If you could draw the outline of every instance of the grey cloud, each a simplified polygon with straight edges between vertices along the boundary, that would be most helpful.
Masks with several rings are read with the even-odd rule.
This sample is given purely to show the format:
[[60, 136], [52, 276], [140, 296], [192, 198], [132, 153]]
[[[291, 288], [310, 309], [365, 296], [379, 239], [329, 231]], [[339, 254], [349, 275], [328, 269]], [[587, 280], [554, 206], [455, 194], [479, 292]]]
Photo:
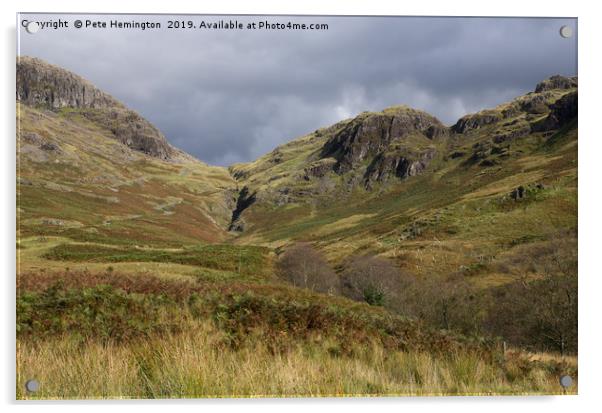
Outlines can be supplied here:
[[[225, 16], [224, 20], [235, 19], [245, 22], [262, 20], [329, 23], [329, 31], [250, 31], [124, 30], [120, 31], [75, 29], [39, 31], [35, 36], [20, 32], [20, 54], [39, 57], [80, 74], [142, 114], [161, 129], [173, 144], [209, 163], [222, 165], [251, 160], [294, 138], [365, 110], [380, 110], [390, 105], [405, 104], [430, 112], [449, 125], [466, 113], [493, 106], [533, 89], [537, 82], [553, 74], [576, 75], [576, 38], [564, 39], [558, 35], [558, 28], [565, 23], [577, 29], [575, 19], [502, 18], [286, 17], [241, 17]], [[167, 16], [98, 16], [98, 20], [160, 20], [166, 26]], [[30, 20], [66, 19], [72, 21], [83, 16], [29, 16]], [[195, 16], [194, 20], [220, 20], [215, 16]]]

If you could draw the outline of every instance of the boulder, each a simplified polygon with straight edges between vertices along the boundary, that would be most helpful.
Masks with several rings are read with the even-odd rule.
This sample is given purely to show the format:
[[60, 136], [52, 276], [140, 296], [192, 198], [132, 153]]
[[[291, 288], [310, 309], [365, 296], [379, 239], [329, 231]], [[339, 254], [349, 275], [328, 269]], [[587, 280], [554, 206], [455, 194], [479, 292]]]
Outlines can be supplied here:
[[313, 178], [320, 178], [327, 174], [328, 172], [332, 171], [337, 162], [337, 160], [333, 158], [326, 158], [313, 162], [304, 169], [304, 179], [309, 180]]

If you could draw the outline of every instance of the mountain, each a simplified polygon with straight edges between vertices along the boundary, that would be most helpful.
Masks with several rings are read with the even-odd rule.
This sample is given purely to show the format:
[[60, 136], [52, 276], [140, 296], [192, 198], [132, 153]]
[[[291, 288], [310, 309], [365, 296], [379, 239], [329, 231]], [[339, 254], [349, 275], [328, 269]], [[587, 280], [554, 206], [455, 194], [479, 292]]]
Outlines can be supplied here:
[[[37, 59], [21, 57], [17, 65], [17, 98], [20, 121], [20, 209], [25, 219], [20, 223], [23, 233], [67, 234], [80, 239], [96, 238], [115, 241], [125, 236], [149, 242], [168, 239], [177, 244], [203, 240], [283, 246], [295, 241], [312, 241], [336, 260], [356, 250], [394, 256], [407, 235], [420, 240], [425, 224], [438, 240], [475, 236], [456, 229], [464, 225], [459, 214], [471, 204], [497, 202], [520, 187], [542, 186], [549, 193], [559, 185], [571, 195], [577, 187], [566, 180], [576, 174], [577, 78], [555, 76], [538, 84], [532, 92], [491, 109], [464, 116], [449, 128], [427, 113], [404, 106], [391, 107], [379, 112], [366, 112], [298, 138], [249, 163], [232, 165], [228, 169], [206, 165], [170, 145], [164, 136], [145, 119], [77, 75]], [[71, 213], [64, 205], [78, 205]]]
[[226, 238], [236, 193], [236, 184], [225, 168], [209, 166], [170, 145], [162, 133], [143, 117], [77, 75], [34, 58], [20, 57], [17, 66], [18, 159], [20, 234], [61, 234], [82, 240], [96, 239], [109, 242], [126, 239], [142, 242], [169, 241], [178, 244], [201, 241], [216, 242]]
[[[479, 237], [490, 244], [492, 235], [500, 245], [508, 245], [522, 236], [541, 238], [551, 229], [534, 228], [536, 221], [546, 217], [555, 202], [568, 202], [571, 218], [575, 219], [577, 108], [577, 79], [555, 76], [538, 84], [534, 91], [491, 109], [464, 116], [449, 128], [427, 113], [404, 107], [393, 107], [377, 113], [364, 112], [356, 117], [316, 131], [279, 147], [254, 162], [230, 166], [230, 171], [243, 189], [244, 209], [238, 211], [232, 229], [243, 230], [238, 242], [260, 242], [277, 247], [295, 240], [312, 241], [336, 260], [357, 252], [396, 256], [402, 252], [407, 266], [423, 271], [450, 271], [471, 263], [462, 251], [480, 244]], [[531, 202], [532, 216], [520, 216], [500, 206], [518, 188], [543, 188], [534, 198], [547, 197], [547, 202]], [[418, 240], [432, 248], [443, 243], [453, 244], [453, 263], [434, 268], [420, 264], [419, 256], [423, 251], [412, 251]], [[469, 221], [475, 210], [479, 211], [479, 221]], [[440, 263], [440, 251], [434, 251], [435, 261]], [[489, 248], [487, 255], [497, 255]]]
[[[576, 358], [568, 354], [577, 352], [577, 78], [554, 76], [536, 85], [534, 91], [490, 109], [465, 116], [449, 127], [425, 112], [402, 106], [361, 114], [294, 139], [254, 161], [225, 167], [208, 166], [169, 144], [168, 139], [146, 119], [75, 74], [35, 58], [20, 57], [17, 66], [17, 369], [17, 398], [188, 397], [272, 394], [284, 396], [350, 394], [554, 394], [568, 391], [558, 386], [558, 374], [577, 376]], [[29, 376], [44, 384], [36, 395], [23, 390]]]
[[172, 147], [158, 129], [145, 119], [135, 112], [127, 108], [120, 102], [98, 89], [88, 81], [70, 72], [36, 58], [20, 57], [17, 64], [17, 100], [32, 107], [48, 109], [56, 111], [74, 110], [79, 114], [113, 135], [115, 139], [133, 149], [160, 159], [170, 160], [184, 155]]

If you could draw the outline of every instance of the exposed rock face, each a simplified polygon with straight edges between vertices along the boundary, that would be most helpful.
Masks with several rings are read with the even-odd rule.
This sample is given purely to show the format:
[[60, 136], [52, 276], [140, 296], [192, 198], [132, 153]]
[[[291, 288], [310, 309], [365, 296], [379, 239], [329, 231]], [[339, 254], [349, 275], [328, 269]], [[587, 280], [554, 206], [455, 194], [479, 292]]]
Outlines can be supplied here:
[[[498, 107], [461, 117], [451, 129], [454, 133], [454, 139], [463, 139], [467, 136], [474, 136], [481, 139], [472, 146], [472, 153], [462, 164], [466, 166], [478, 165], [482, 167], [487, 167], [497, 165], [505, 158], [517, 153], [512, 149], [517, 140], [527, 136], [533, 132], [545, 132], [558, 129], [577, 117], [577, 90], [577, 77], [571, 77], [553, 76], [537, 85], [535, 92], [530, 92]], [[472, 133], [471, 132], [481, 128], [488, 129]]]
[[409, 134], [420, 134], [427, 138], [431, 139], [436, 136], [441, 136], [446, 127], [434, 117], [423, 112], [403, 107], [379, 113], [365, 113], [355, 118], [326, 142], [321, 153], [322, 158], [332, 157], [338, 161], [334, 168], [337, 173], [342, 174], [347, 172], [363, 161], [378, 154], [387, 149], [393, 140], [402, 139]]
[[135, 112], [127, 108], [114, 98], [103, 92], [81, 77], [61, 68], [49, 64], [37, 58], [19, 57], [17, 64], [17, 81], [16, 95], [17, 101], [31, 106], [42, 107], [52, 110], [58, 110], [64, 108], [71, 108], [79, 110], [85, 117], [102, 127], [111, 131], [117, 140], [133, 149], [161, 159], [170, 159], [178, 152], [170, 146], [165, 137], [151, 124]]
[[557, 129], [563, 126], [575, 118], [578, 113], [578, 92], [577, 91], [566, 94], [550, 106], [550, 114], [540, 122], [537, 123], [532, 126], [533, 131], [547, 131]]
[[578, 92], [576, 91], [565, 95], [557, 101], [551, 106], [551, 110], [550, 117], [553, 117], [557, 122], [558, 126], [562, 126], [577, 116], [578, 112]]
[[538, 93], [549, 90], [556, 89], [569, 89], [578, 87], [578, 77], [567, 77], [556, 75], [539, 83], [536, 87], [535, 92]]
[[230, 231], [241, 232], [245, 230], [246, 224], [244, 220], [241, 216], [244, 210], [253, 204], [256, 200], [256, 192], [251, 193], [248, 187], [245, 186], [240, 190], [236, 204], [236, 208], [233, 210], [231, 222], [228, 230]]
[[114, 135], [117, 140], [134, 150], [144, 153], [151, 156], [166, 160], [171, 159], [175, 152], [160, 131], [149, 122], [134, 111], [110, 108], [104, 109], [82, 109], [81, 114], [86, 118], [108, 130]]
[[516, 139], [528, 135], [531, 131], [531, 127], [529, 123], [525, 121], [516, 121], [502, 126], [502, 129], [495, 131], [493, 135], [492, 140], [494, 143], [498, 144]]
[[428, 127], [424, 133], [429, 139], [435, 140], [441, 138], [443, 138], [449, 136], [449, 128], [446, 127], [442, 125], [433, 125], [429, 127]]
[[527, 113], [534, 114], [539, 114], [546, 113], [549, 109], [547, 102], [552, 97], [552, 93], [548, 91], [544, 92], [526, 95], [526, 97], [520, 102], [519, 106], [521, 110]]
[[309, 180], [313, 178], [320, 178], [327, 174], [328, 172], [332, 171], [334, 167], [337, 163], [336, 159], [332, 158], [326, 158], [318, 160], [312, 163], [304, 169], [304, 179]]
[[405, 153], [382, 153], [376, 156], [366, 171], [364, 178], [366, 188], [370, 189], [375, 182], [386, 182], [392, 175], [401, 179], [417, 175], [421, 173], [426, 169], [430, 162], [434, 157], [436, 153], [435, 149], [431, 148], [419, 154], [413, 155]]
[[504, 116], [500, 113], [495, 111], [482, 111], [482, 112], [467, 115], [459, 119], [451, 128], [453, 132], [458, 133], [464, 133], [471, 130], [480, 128], [486, 125], [498, 122], [503, 119]]
[[118, 101], [101, 91], [84, 79], [64, 69], [49, 64], [40, 59], [25, 57], [19, 57], [17, 64], [17, 71], [16, 94], [17, 100], [32, 106], [41, 106], [53, 109], [58, 109], [66, 107], [81, 108], [95, 108], [124, 107]]

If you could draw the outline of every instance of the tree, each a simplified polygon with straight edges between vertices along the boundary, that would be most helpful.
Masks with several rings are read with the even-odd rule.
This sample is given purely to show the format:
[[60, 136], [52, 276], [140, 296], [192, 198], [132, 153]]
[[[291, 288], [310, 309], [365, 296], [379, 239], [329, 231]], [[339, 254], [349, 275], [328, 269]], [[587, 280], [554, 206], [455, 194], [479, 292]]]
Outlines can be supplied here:
[[395, 298], [399, 296], [407, 281], [404, 282], [401, 271], [385, 259], [369, 256], [355, 258], [349, 261], [346, 265], [342, 275], [342, 290], [343, 294], [353, 299], [360, 301], [364, 301], [372, 305], [382, 306], [390, 304]]
[[282, 255], [276, 264], [276, 268], [278, 276], [296, 286], [314, 291], [333, 294], [339, 292], [339, 281], [338, 277], [321, 253], [315, 250], [310, 244], [304, 243], [298, 243], [286, 250]]
[[467, 334], [478, 334], [481, 329], [481, 324], [484, 317], [484, 309], [482, 305], [481, 295], [465, 278], [462, 274], [454, 274], [449, 276], [431, 276], [418, 279], [407, 289], [399, 300], [401, 304], [399, 311], [403, 313], [420, 319], [428, 324], [437, 328], [449, 330], [457, 330]]
[[532, 276], [526, 273], [518, 274], [516, 281], [492, 291], [492, 298], [488, 313], [487, 328], [493, 334], [500, 335], [514, 344], [538, 350], [556, 350], [562, 354], [577, 351], [577, 324], [578, 306], [577, 293], [578, 289], [576, 237], [568, 236], [560, 236], [548, 242], [530, 248], [521, 258], [533, 271]]

